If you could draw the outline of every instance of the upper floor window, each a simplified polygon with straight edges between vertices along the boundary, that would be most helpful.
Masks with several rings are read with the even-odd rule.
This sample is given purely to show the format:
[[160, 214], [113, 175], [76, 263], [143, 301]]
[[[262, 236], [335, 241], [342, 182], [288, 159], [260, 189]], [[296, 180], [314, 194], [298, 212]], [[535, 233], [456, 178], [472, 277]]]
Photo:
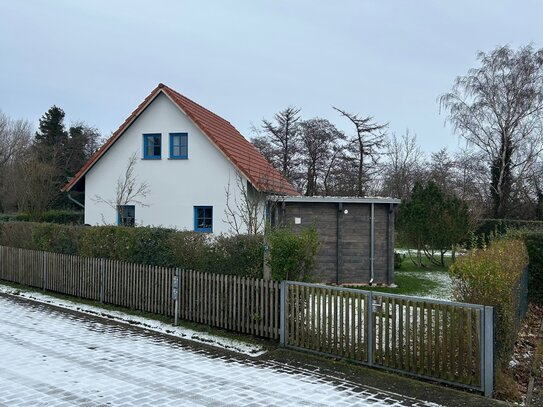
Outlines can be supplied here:
[[143, 148], [144, 152], [143, 157], [145, 159], [161, 159], [161, 133], [153, 133], [151, 134], [143, 134]]
[[117, 207], [118, 211], [118, 225], [121, 226], [135, 226], [135, 206], [133, 205], [120, 205]]
[[188, 159], [188, 133], [170, 133], [170, 159]]
[[213, 218], [212, 220], [213, 210], [213, 206], [194, 206], [194, 230], [198, 232], [212, 232]]

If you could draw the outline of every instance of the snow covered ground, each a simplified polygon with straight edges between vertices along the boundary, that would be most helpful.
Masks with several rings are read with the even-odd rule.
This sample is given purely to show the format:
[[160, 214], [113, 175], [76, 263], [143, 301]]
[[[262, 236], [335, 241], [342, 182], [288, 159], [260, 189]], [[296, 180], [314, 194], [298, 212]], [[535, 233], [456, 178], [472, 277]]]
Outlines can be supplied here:
[[117, 311], [106, 310], [102, 308], [96, 307], [67, 300], [63, 300], [33, 291], [21, 291], [11, 287], [0, 284], [0, 293], [10, 294], [52, 305], [74, 311], [82, 312], [91, 315], [103, 317], [115, 321], [124, 322], [157, 332], [175, 336], [185, 339], [205, 344], [255, 357], [265, 353], [265, 350], [260, 346], [219, 336], [193, 330], [182, 327], [174, 326], [158, 321], [140, 317]]
[[452, 281], [448, 272], [438, 271], [428, 271], [402, 272], [400, 271], [395, 274], [400, 275], [412, 276], [421, 279], [429, 280], [437, 283], [437, 287], [428, 293], [421, 292], [412, 294], [412, 295], [421, 297], [448, 301], [452, 301]]
[[279, 406], [300, 405], [323, 406], [437, 406], [435, 404], [347, 382], [338, 385], [332, 378], [273, 362], [259, 361], [253, 358], [193, 349], [168, 336], [111, 322], [107, 319], [91, 318], [83, 314], [63, 311], [39, 303], [22, 301], [14, 297], [0, 295], [0, 405], [18, 406], [83, 405], [89, 406], [114, 405], [237, 406]]

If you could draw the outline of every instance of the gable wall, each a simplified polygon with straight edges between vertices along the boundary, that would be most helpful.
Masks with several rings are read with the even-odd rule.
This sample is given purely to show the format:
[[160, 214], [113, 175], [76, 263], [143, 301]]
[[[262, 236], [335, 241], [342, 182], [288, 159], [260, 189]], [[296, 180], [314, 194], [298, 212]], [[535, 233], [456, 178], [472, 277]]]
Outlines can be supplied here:
[[[194, 228], [194, 206], [213, 206], [213, 234], [228, 233], [230, 228], [225, 220], [226, 198], [225, 189], [230, 181], [232, 196], [240, 200], [240, 193], [236, 181], [236, 169], [183, 112], [164, 95], [160, 94], [110, 148], [85, 176], [85, 222], [92, 225], [117, 224], [117, 215], [115, 210], [106, 204], [96, 202], [97, 195], [109, 201], [115, 201], [117, 180], [124, 174], [130, 155], [136, 151], [138, 159], [135, 169], [137, 180], [147, 182], [151, 190], [150, 195], [143, 201], [150, 206], [136, 205], [136, 224], [143, 226], [160, 226], [191, 230]], [[188, 132], [188, 160], [170, 160], [169, 132]], [[162, 160], [143, 160], [143, 133], [162, 133]]]

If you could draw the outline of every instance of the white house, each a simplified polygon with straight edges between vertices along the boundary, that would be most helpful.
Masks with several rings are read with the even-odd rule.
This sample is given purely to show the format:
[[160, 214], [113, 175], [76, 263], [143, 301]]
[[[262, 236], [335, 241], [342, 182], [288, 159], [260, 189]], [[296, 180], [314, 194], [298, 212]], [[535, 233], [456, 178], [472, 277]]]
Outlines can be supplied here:
[[[248, 196], [262, 196], [266, 194], [299, 195], [292, 185], [227, 121], [163, 84], [159, 84], [69, 182], [63, 191], [85, 191], [85, 223], [92, 225], [119, 224], [150, 226], [160, 226], [220, 234], [233, 232], [233, 224], [246, 228], [239, 209]], [[134, 187], [148, 186], [146, 194], [132, 196], [117, 185], [128, 182]], [[261, 199], [258, 210], [260, 216], [264, 216], [265, 200]], [[132, 174], [126, 175], [130, 167]]]

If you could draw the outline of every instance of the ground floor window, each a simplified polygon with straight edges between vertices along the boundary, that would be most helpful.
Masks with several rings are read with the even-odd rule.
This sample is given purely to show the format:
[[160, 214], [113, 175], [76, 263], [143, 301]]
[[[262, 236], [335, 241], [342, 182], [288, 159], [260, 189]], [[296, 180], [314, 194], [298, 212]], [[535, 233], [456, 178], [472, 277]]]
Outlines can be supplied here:
[[133, 205], [121, 205], [119, 206], [118, 207], [118, 225], [121, 226], [131, 226], [131, 227], [135, 226], [135, 206]]
[[198, 232], [212, 232], [213, 218], [213, 206], [194, 206], [194, 230]]

